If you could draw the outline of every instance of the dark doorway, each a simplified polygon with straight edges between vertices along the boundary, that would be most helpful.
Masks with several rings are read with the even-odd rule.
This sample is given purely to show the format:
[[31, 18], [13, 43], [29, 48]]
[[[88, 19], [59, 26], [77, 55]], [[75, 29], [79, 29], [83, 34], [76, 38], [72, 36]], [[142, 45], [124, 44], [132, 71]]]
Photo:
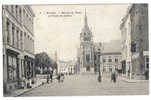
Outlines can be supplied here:
[[86, 69], [86, 71], [90, 71], [90, 66], [87, 66]]
[[87, 63], [91, 62], [90, 61], [90, 55], [88, 54], [87, 53], [86, 58]]

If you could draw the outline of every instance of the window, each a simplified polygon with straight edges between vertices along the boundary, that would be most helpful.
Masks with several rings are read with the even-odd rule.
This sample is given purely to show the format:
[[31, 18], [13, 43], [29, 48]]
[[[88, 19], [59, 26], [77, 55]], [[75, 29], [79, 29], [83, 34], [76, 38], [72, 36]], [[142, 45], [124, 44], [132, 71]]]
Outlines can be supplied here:
[[7, 21], [7, 42], [9, 45], [10, 41], [10, 34], [9, 30], [10, 24], [8, 20]]
[[20, 41], [21, 49], [23, 49], [23, 43], [22, 45], [23, 41], [22, 32], [22, 30], [20, 36]]
[[16, 6], [16, 17], [18, 17], [18, 6], [16, 4], [15, 8]]
[[14, 42], [15, 36], [14, 37], [15, 30], [14, 25], [13, 23], [12, 32], [12, 39], [13, 43], [11, 44], [15, 45], [15, 40]]
[[148, 4], [143, 4], [144, 7], [148, 7]]
[[89, 62], [90, 60], [90, 55], [88, 55], [90, 54], [86, 55], [86, 61]]
[[146, 57], [146, 60], [149, 64], [149, 57]]
[[20, 22], [22, 17], [21, 15], [23, 13], [21, 11], [21, 7], [19, 10]]
[[18, 29], [16, 35], [17, 33], [17, 42], [16, 40], [17, 44], [17, 48], [19, 48], [19, 32]]
[[112, 61], [111, 57], [109, 60], [108, 58], [108, 62], [112, 62]]
[[103, 62], [106, 62], [106, 59], [103, 59]]
[[23, 19], [24, 21], [23, 22], [25, 23], [25, 16], [26, 18], [25, 14], [25, 10], [23, 10]]
[[139, 27], [139, 30], [142, 30], [142, 25], [137, 26]]
[[16, 57], [10, 56], [8, 56], [8, 79], [9, 81], [16, 80], [17, 79], [17, 75], [16, 70], [17, 64]]
[[115, 58], [115, 62], [118, 62], [118, 60], [119, 59]]
[[146, 68], [149, 69], [149, 57], [146, 57]]
[[132, 42], [131, 46], [131, 50], [132, 52], [136, 52], [136, 43], [134, 42]]

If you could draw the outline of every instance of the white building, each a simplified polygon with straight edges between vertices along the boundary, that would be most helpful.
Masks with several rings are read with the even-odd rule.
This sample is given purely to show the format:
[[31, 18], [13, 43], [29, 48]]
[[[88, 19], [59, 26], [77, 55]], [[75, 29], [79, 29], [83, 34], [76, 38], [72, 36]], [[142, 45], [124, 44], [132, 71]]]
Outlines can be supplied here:
[[113, 40], [108, 43], [103, 43], [103, 49], [101, 53], [101, 60], [100, 58], [101, 66], [100, 64], [101, 68], [100, 66], [102, 72], [112, 72], [116, 69], [119, 70], [123, 69], [121, 67], [121, 41], [119, 40]]
[[122, 19], [123, 23], [122, 22], [120, 29], [121, 27], [122, 42], [122, 53], [121, 51], [122, 55], [122, 62], [123, 74], [127, 75], [125, 76], [130, 76], [130, 71], [132, 67], [131, 62], [131, 22], [130, 15], [128, 14]]
[[58, 64], [58, 73], [69, 74], [74, 74], [75, 72], [75, 68], [76, 62], [72, 61], [61, 61], [59, 60], [57, 64]]

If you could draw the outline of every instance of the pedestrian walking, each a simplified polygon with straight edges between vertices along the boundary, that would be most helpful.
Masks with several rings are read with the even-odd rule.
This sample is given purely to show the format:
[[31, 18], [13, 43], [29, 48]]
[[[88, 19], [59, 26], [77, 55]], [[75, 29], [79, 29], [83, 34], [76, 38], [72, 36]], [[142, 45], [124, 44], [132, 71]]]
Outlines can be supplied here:
[[47, 76], [47, 83], [49, 84], [50, 77], [48, 73]]
[[61, 73], [60, 77], [61, 75], [60, 80], [62, 82], [63, 82], [65, 78], [63, 73]]
[[111, 74], [111, 82], [115, 82], [114, 83], [116, 82], [115, 73], [113, 71]]
[[102, 80], [102, 76], [100, 74], [98, 77], [98, 82], [101, 82]]
[[115, 84], [117, 80], [117, 74], [115, 70], [113, 73], [112, 71], [111, 78], [111, 82], [112, 80]]
[[147, 69], [144, 74], [145, 74], [145, 79], [148, 80], [149, 78], [149, 70]]
[[61, 76], [62, 75], [58, 74], [57, 79], [60, 84], [60, 80]]
[[53, 81], [53, 71], [54, 70], [50, 71], [50, 78], [52, 84]]
[[114, 71], [113, 76], [113, 82], [116, 83], [116, 73]]

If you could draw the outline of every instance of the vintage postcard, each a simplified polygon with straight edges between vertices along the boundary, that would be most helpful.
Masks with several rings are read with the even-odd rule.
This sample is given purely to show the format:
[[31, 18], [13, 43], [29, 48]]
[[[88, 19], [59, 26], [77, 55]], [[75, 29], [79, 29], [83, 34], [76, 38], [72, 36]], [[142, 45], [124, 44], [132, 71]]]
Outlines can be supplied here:
[[136, 4], [54, 4], [48, 5], [44, 4], [38, 5], [6, 5], [2, 5], [2, 36], [3, 44], [2, 42], [3, 52], [3, 93], [4, 97], [19, 97], [42, 96], [93, 96], [116, 95], [149, 95], [149, 46], [148, 11], [148, 4], [146, 3]]

